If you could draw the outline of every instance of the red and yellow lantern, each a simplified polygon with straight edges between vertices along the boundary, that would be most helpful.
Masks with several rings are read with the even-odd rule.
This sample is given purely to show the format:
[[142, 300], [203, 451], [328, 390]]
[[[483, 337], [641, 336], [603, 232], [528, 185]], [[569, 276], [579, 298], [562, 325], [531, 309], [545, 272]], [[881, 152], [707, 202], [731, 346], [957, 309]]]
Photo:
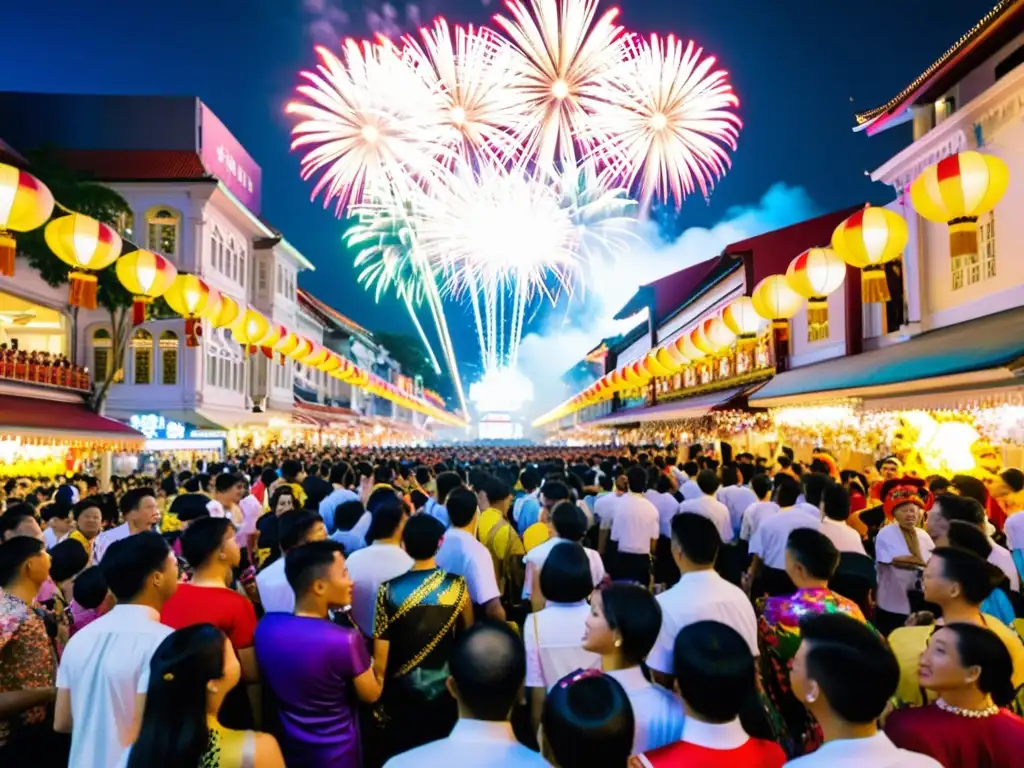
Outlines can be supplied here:
[[311, 351], [306, 357], [300, 360], [301, 364], [314, 368], [316, 368], [326, 361], [329, 353], [327, 349], [313, 342]]
[[862, 303], [882, 303], [890, 299], [885, 270], [885, 264], [900, 257], [908, 241], [908, 229], [905, 220], [895, 212], [882, 207], [868, 207], [856, 212], [839, 224], [833, 234], [831, 244], [834, 251], [848, 264], [862, 271]]
[[280, 365], [284, 365], [287, 357], [298, 348], [301, 339], [293, 332], [289, 331], [282, 326], [281, 329], [283, 332], [281, 337], [273, 347], [273, 351], [279, 354]]
[[49, 221], [44, 231], [46, 243], [53, 253], [73, 269], [69, 274], [70, 289], [69, 294], [69, 304], [87, 309], [95, 309], [97, 305], [98, 281], [95, 273], [107, 267], [117, 259], [121, 252], [122, 240], [119, 234], [110, 226], [82, 214], [74, 213]]
[[179, 273], [164, 295], [165, 300], [172, 310], [185, 318], [186, 347], [198, 347], [201, 334], [201, 318], [206, 311], [210, 303], [216, 296], [207, 283], [196, 275], [185, 273]]
[[149, 250], [139, 249], [122, 256], [115, 264], [115, 271], [119, 281], [126, 290], [133, 294], [132, 323], [137, 326], [145, 322], [147, 309], [154, 299], [164, 295], [174, 282], [178, 270], [164, 257]]
[[736, 335], [738, 346], [742, 348], [750, 348], [755, 342], [759, 331], [764, 321], [755, 309], [752, 300], [748, 297], [742, 296], [735, 299], [723, 309], [721, 317], [723, 324]]
[[917, 212], [930, 221], [947, 224], [949, 231], [951, 258], [966, 257], [978, 254], [977, 225], [979, 216], [993, 209], [1006, 192], [1009, 180], [1009, 171], [1005, 162], [994, 156], [973, 151], [966, 151], [943, 159], [923, 171], [910, 187], [911, 202]]
[[660, 364], [657, 359], [656, 351], [651, 351], [641, 361], [643, 370], [652, 378], [657, 377], [664, 377], [670, 375], [671, 371]]
[[292, 352], [287, 355], [297, 362], [302, 362], [313, 350], [313, 344], [308, 338], [300, 336], [298, 338], [298, 342]]
[[736, 334], [730, 330], [718, 316], [714, 316], [704, 320], [700, 326], [701, 334], [715, 349], [715, 353], [722, 353], [728, 350], [734, 342], [736, 338]]
[[788, 368], [789, 346], [789, 320], [802, 308], [804, 299], [791, 288], [783, 275], [770, 275], [761, 280], [753, 289], [751, 299], [754, 307], [758, 314], [772, 323], [774, 352], [776, 369], [781, 372]]
[[656, 353], [656, 359], [661, 366], [671, 374], [673, 374], [680, 370], [686, 363], [677, 356], [673, 356], [669, 349], [675, 346], [673, 345], [659, 347]]
[[40, 180], [28, 173], [6, 164], [0, 163], [0, 275], [11, 276], [15, 275], [16, 242], [11, 232], [27, 232], [42, 226], [51, 216], [54, 206], [54, 199], [52, 193]]
[[231, 328], [232, 334], [235, 341], [243, 346], [246, 356], [255, 351], [272, 332], [271, 322], [260, 312], [251, 308], [246, 308]]
[[812, 248], [800, 254], [789, 264], [786, 274], [786, 281], [793, 290], [807, 301], [808, 340], [812, 342], [827, 338], [829, 334], [828, 317], [828, 296], [840, 288], [844, 282], [847, 265], [835, 251], [827, 248]]

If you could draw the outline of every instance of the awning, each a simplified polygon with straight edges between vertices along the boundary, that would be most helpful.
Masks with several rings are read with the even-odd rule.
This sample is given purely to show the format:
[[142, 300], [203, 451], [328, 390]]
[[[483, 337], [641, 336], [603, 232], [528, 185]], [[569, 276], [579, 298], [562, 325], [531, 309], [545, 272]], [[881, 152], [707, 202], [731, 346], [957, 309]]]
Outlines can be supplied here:
[[145, 439], [141, 433], [122, 423], [99, 415], [89, 410], [84, 403], [16, 396], [2, 395], [0, 399], [0, 436], [36, 439], [47, 438], [59, 441], [75, 441], [104, 444], [110, 447], [136, 448], [141, 446]]
[[702, 395], [686, 398], [645, 408], [632, 408], [625, 411], [619, 411], [602, 418], [586, 422], [584, 426], [608, 426], [642, 422], [661, 421], [672, 421], [705, 416], [711, 411], [745, 407], [744, 396], [753, 387], [746, 386], [720, 390]]
[[352, 409], [339, 406], [329, 406], [311, 403], [299, 398], [295, 398], [295, 409], [292, 414], [292, 420], [296, 423], [323, 429], [328, 429], [338, 425], [350, 425], [358, 422], [358, 414]]
[[1013, 386], [1017, 381], [1019, 362], [1024, 356], [1024, 309], [1019, 308], [925, 333], [906, 341], [856, 355], [831, 360], [779, 374], [749, 399], [751, 404], [762, 407], [802, 404], [822, 399], [904, 397]]

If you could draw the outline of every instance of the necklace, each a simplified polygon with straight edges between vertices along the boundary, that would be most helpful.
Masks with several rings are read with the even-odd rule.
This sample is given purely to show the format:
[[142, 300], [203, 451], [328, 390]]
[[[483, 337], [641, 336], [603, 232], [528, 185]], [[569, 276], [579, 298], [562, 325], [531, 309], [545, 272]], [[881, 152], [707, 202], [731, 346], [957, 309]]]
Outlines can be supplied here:
[[990, 717], [999, 713], [999, 707], [993, 704], [978, 710], [963, 708], [948, 704], [942, 698], [938, 698], [935, 703], [938, 708], [955, 715], [975, 719], [981, 719]]

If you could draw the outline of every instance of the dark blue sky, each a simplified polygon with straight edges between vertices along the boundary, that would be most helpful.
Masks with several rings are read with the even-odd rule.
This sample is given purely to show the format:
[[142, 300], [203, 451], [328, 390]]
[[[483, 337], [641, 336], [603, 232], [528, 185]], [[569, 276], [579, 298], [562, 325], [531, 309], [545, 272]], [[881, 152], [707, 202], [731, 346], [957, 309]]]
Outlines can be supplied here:
[[[157, 4], [128, 0], [25, 0], [5, 3], [5, 42], [0, 48], [0, 89], [96, 93], [197, 95], [211, 107], [263, 168], [263, 214], [317, 265], [317, 272], [300, 277], [300, 284], [371, 329], [412, 330], [399, 307], [376, 307], [371, 296], [354, 287], [352, 265], [340, 247], [341, 225], [330, 212], [309, 201], [309, 187], [298, 178], [299, 157], [289, 152], [289, 125], [282, 111], [296, 84], [298, 71], [313, 65], [312, 35], [333, 28], [361, 37], [374, 11], [381, 11], [379, 0], [176, 0]], [[869, 182], [863, 173], [878, 166], [907, 140], [907, 126], [872, 139], [852, 132], [854, 110], [873, 107], [896, 94], [991, 8], [995, 0], [718, 0], [714, 3], [673, 0], [633, 0], [621, 3], [623, 24], [642, 33], [662, 32], [696, 40], [730, 72], [745, 124], [731, 170], [708, 204], [694, 197], [681, 210], [679, 228], [714, 225], [730, 207], [754, 204], [775, 181], [804, 188], [820, 209], [830, 210], [868, 199], [886, 199], [886, 190]], [[439, 10], [452, 22], [485, 22], [498, 7], [498, 0], [428, 0], [418, 5], [424, 17]], [[471, 321], [454, 323], [461, 358], [476, 354]]]

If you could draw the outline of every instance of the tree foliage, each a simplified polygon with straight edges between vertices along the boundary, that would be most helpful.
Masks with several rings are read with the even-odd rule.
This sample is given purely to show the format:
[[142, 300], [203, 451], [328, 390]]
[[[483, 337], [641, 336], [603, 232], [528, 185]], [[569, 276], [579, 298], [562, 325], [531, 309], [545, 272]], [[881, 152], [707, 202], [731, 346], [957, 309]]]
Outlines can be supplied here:
[[420, 377], [425, 388], [435, 391], [447, 400], [454, 396], [454, 389], [449, 378], [441, 374], [437, 374], [423, 348], [421, 340], [411, 335], [379, 331], [374, 331], [374, 337], [389, 353], [392, 359], [400, 365], [403, 374], [412, 378]]

